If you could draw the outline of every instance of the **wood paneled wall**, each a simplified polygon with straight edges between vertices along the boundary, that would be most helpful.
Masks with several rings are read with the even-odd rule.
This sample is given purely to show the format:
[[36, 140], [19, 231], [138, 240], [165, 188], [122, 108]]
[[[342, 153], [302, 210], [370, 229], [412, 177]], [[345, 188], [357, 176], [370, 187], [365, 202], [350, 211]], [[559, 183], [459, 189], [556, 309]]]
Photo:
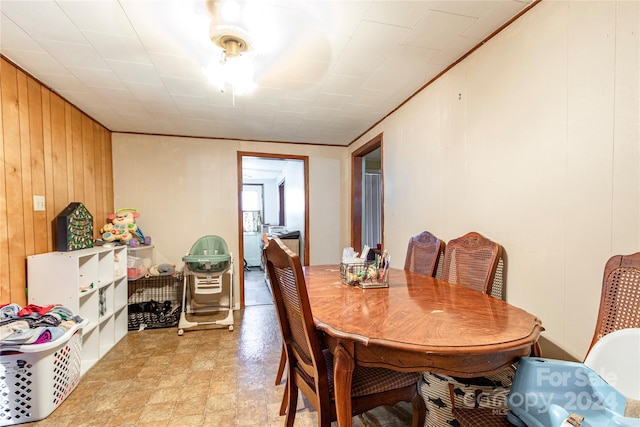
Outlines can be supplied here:
[[[24, 306], [27, 300], [25, 290], [27, 282], [26, 256], [55, 250], [55, 218], [71, 202], [82, 202], [94, 217], [94, 235], [98, 235], [99, 229], [114, 210], [112, 155], [111, 150], [111, 132], [4, 58], [0, 57], [0, 190], [0, 303], [14, 302]], [[34, 195], [45, 197], [45, 211], [34, 211]]]

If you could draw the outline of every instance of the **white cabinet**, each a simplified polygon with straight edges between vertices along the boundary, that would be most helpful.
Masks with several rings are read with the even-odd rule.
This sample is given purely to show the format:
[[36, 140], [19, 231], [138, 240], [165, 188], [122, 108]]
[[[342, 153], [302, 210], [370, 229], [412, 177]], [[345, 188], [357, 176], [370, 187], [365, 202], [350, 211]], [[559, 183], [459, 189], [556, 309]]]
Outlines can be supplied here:
[[260, 244], [262, 236], [259, 232], [244, 232], [244, 259], [246, 262], [248, 267], [262, 266], [262, 254]]
[[127, 250], [125, 246], [113, 247], [99, 247], [67, 252], [53, 252], [29, 256], [28, 261], [27, 291], [29, 303], [39, 305], [61, 304], [90, 322], [83, 330], [82, 361], [81, 367], [82, 375], [113, 347], [127, 332]]

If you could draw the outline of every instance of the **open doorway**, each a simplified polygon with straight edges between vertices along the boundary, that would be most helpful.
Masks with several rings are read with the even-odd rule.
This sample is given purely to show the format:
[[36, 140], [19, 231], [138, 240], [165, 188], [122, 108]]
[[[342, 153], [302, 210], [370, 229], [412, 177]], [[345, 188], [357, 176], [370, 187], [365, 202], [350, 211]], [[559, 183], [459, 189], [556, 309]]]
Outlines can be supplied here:
[[239, 268], [240, 286], [240, 304], [243, 309], [248, 302], [252, 306], [255, 298], [247, 293], [254, 289], [254, 284], [245, 279], [254, 279], [257, 274], [264, 276], [264, 266], [262, 262], [263, 234], [269, 237], [279, 237], [290, 249], [299, 254], [303, 265], [308, 265], [309, 254], [308, 173], [308, 156], [302, 156], [262, 153], [238, 152], [238, 193], [239, 253], [238, 259], [243, 261], [243, 268]]
[[384, 227], [384, 200], [382, 160], [382, 134], [381, 133], [352, 153], [352, 204], [351, 208], [352, 216], [351, 245], [355, 248], [362, 248], [366, 244], [373, 248], [379, 245], [384, 248], [384, 237], [383, 233]]

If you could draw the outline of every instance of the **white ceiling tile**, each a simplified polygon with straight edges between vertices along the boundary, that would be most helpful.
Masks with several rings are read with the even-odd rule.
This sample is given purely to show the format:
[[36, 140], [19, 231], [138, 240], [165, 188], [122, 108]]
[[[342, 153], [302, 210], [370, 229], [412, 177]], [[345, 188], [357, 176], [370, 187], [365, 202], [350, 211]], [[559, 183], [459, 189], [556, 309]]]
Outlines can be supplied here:
[[412, 0], [404, 1], [374, 0], [371, 6], [364, 17], [365, 20], [409, 28], [413, 28], [420, 19], [423, 14], [437, 2], [432, 1]]
[[102, 100], [95, 94], [86, 88], [85, 90], [56, 90], [60, 95], [70, 102], [76, 106], [86, 104], [88, 105], [101, 104]]
[[203, 97], [188, 96], [180, 95], [172, 95], [175, 104], [180, 111], [184, 113], [186, 111], [193, 111], [199, 109], [207, 108], [209, 105], [207, 98]]
[[46, 73], [57, 73], [61, 74], [68, 73], [68, 70], [61, 65], [53, 56], [46, 52], [42, 51], [21, 50], [11, 49], [7, 49], [2, 52], [15, 63], [23, 68], [25, 64], [29, 64], [32, 72], [29, 73], [39, 78]]
[[406, 89], [407, 84], [413, 85], [414, 90], [430, 79], [434, 74], [425, 71], [425, 68], [430, 69], [426, 64], [436, 56], [439, 52], [434, 50], [405, 45], [398, 45], [388, 62], [374, 71], [362, 86], [366, 89], [391, 90], [396, 93], [402, 88], [403, 95], [407, 95], [414, 92]]
[[176, 107], [169, 104], [169, 106], [165, 106], [161, 104], [145, 104], [145, 109], [150, 113], [158, 120], [164, 121], [165, 120], [170, 120], [172, 121], [182, 118], [180, 110]]
[[330, 74], [325, 80], [321, 89], [321, 93], [341, 95], [352, 95], [361, 87], [365, 80], [361, 78], [352, 77], [334, 74]]
[[300, 124], [304, 119], [306, 112], [299, 112], [283, 110], [278, 110], [275, 115], [274, 120], [281, 123], [285, 123]]
[[277, 89], [261, 87], [259, 86], [253, 94], [251, 95], [253, 100], [258, 104], [265, 104], [269, 105], [271, 109], [279, 104], [279, 97], [284, 93], [282, 89]]
[[499, 2], [511, 2], [511, 0], [457, 0], [455, 1], [445, 0], [443, 1], [439, 1], [430, 9], [452, 14], [476, 18], [481, 18], [490, 10], [496, 6]]
[[119, 101], [117, 102], [105, 101], [105, 104], [111, 106], [115, 110], [117, 110], [120, 114], [128, 116], [135, 114], [145, 115], [147, 112], [144, 108], [141, 103], [133, 101], [134, 102], [123, 102]]
[[364, 79], [369, 76], [370, 73], [382, 64], [385, 59], [380, 56], [372, 55], [353, 49], [352, 51], [347, 47], [332, 69], [332, 73], [358, 79]]
[[87, 39], [101, 57], [106, 60], [117, 60], [130, 62], [151, 63], [149, 56], [140, 42], [137, 37], [132, 37], [95, 32], [85, 31], [85, 35]]
[[312, 60], [301, 60], [294, 61], [287, 69], [286, 72], [282, 71], [283, 78], [290, 80], [294, 80], [298, 82], [302, 82], [317, 83], [323, 80], [329, 68], [329, 63]]
[[35, 39], [53, 40], [62, 41], [70, 43], [84, 43], [85, 39], [77, 27], [58, 6], [54, 1], [45, 1], [3, 0], [0, 4], [0, 9], [4, 15], [8, 16], [17, 25]]
[[312, 1], [309, 5], [308, 12], [318, 23], [321, 28], [329, 34], [340, 36], [351, 36], [362, 20], [370, 6], [371, 0], [360, 0], [358, 1]]
[[314, 106], [309, 109], [308, 114], [308, 118], [319, 120], [325, 120], [330, 122], [339, 112], [341, 110], [334, 108], [330, 108], [318, 107]]
[[[42, 51], [42, 47], [30, 36], [4, 14], [0, 13], [0, 46], [10, 46], [12, 50], [19, 50]], [[0, 6], [0, 12], [1, 10], [2, 6]]]
[[366, 105], [370, 106], [377, 103], [386, 102], [384, 101], [390, 97], [391, 91], [368, 89], [363, 88], [356, 93], [351, 99], [349, 103], [350, 104]]
[[320, 93], [316, 98], [313, 104], [313, 107], [327, 108], [339, 110], [344, 104], [348, 102], [352, 99], [352, 95], [340, 95], [336, 94]]
[[46, 85], [52, 88], [55, 88], [56, 91], [70, 91], [77, 90], [78, 87], [86, 87], [77, 77], [72, 74], [65, 73], [61, 74], [56, 74], [53, 73], [49, 74], [42, 74], [34, 75]]
[[129, 82], [125, 82], [125, 84], [128, 89], [137, 99], [141, 100], [154, 101], [149, 104], [158, 104], [161, 100], [161, 105], [165, 103], [171, 104], [172, 100], [171, 96], [164, 85], [139, 83]]
[[124, 82], [149, 84], [158, 85], [162, 85], [162, 80], [156, 71], [155, 67], [150, 63], [143, 63], [126, 61], [106, 60], [105, 61], [118, 78]]
[[98, 86], [108, 88], [124, 89], [126, 86], [122, 82], [110, 69], [97, 69], [77, 67], [69, 67], [69, 70], [84, 84], [88, 86]]
[[196, 98], [201, 98], [205, 99], [204, 93], [207, 91], [207, 82], [182, 78], [164, 77], [162, 79], [170, 94], [175, 95], [184, 95]]
[[354, 33], [345, 50], [345, 51], [355, 49], [362, 52], [367, 55], [386, 57], [389, 53], [393, 51], [395, 45], [401, 42], [411, 31], [406, 28], [372, 22], [363, 21]]
[[102, 87], [90, 87], [91, 91], [94, 93], [106, 102], [113, 103], [117, 103], [121, 102], [126, 103], [134, 103], [138, 102], [134, 96], [126, 89], [118, 89]]
[[245, 107], [244, 111], [245, 117], [249, 115], [255, 116], [259, 116], [268, 117], [270, 121], [275, 116], [275, 112], [271, 105], [265, 104], [257, 104], [253, 103]]
[[150, 54], [150, 56], [153, 64], [158, 74], [162, 76], [166, 76], [193, 79], [204, 79], [202, 68], [204, 64], [200, 64], [191, 58], [182, 56], [177, 56], [154, 53]]
[[435, 11], [429, 11], [418, 24], [402, 42], [403, 44], [439, 50], [446, 48], [450, 40], [461, 34], [474, 24], [477, 19], [469, 17], [441, 12]]
[[96, 52], [90, 44], [80, 44], [48, 40], [39, 40], [39, 42], [47, 52], [53, 56], [67, 68], [73, 67], [77, 67], [99, 69], [110, 69], [105, 62]]
[[127, 16], [122, 9], [120, 2], [106, 1], [58, 1], [57, 4], [64, 12], [76, 25], [82, 31], [89, 31], [98, 32], [135, 38], [136, 34]]

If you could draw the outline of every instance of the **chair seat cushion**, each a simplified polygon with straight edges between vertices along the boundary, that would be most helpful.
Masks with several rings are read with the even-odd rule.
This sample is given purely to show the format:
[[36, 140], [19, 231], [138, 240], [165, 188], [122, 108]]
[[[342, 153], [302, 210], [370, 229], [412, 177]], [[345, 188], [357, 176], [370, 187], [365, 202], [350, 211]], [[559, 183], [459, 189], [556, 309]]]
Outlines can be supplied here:
[[[422, 376], [421, 372], [405, 373], [382, 368], [373, 368], [356, 365], [352, 377], [352, 396], [357, 397], [406, 387], [412, 384], [416, 385]], [[327, 369], [327, 376], [330, 395], [332, 400], [334, 399], [334, 394], [333, 355], [328, 349], [324, 349], [323, 352]], [[302, 370], [298, 369], [298, 372], [304, 377], [306, 382], [312, 385], [314, 380], [307, 376]]]
[[[352, 377], [352, 396], [355, 397], [367, 395], [405, 387], [412, 384], [417, 384], [421, 376], [420, 372], [410, 373], [404, 373], [382, 368], [373, 368], [356, 365]], [[333, 360], [333, 356], [329, 350], [323, 350], [327, 367], [329, 386], [331, 398], [334, 399]]]
[[457, 407], [453, 409], [453, 415], [461, 427], [469, 426], [478, 427], [514, 427], [507, 419], [506, 413], [502, 409], [480, 408], [474, 408], [470, 409]]
[[453, 413], [449, 388], [449, 384], [453, 384], [455, 405], [458, 408], [472, 410], [477, 406], [491, 411], [495, 409], [497, 414], [504, 413], [508, 410], [506, 401], [515, 373], [515, 369], [512, 365], [498, 372], [484, 377], [470, 378], [459, 378], [425, 371], [418, 385], [418, 389], [424, 400], [428, 411], [425, 427], [435, 427], [455, 425], [456, 419]]

